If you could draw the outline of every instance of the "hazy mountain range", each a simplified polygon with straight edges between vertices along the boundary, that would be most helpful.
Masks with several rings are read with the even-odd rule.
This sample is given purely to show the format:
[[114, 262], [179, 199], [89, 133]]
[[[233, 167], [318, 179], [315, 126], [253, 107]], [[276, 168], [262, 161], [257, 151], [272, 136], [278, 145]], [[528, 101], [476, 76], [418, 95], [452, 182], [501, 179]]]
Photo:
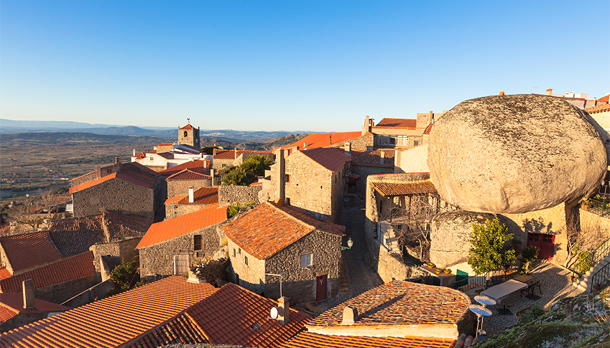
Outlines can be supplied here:
[[[177, 128], [149, 127], [124, 126], [67, 121], [22, 121], [16, 120], [0, 119], [0, 133], [58, 132], [66, 132], [89, 133], [103, 135], [147, 136], [163, 138], [172, 138], [177, 137]], [[210, 138], [225, 139], [234, 142], [242, 142], [247, 141], [264, 142], [270, 139], [281, 137], [291, 134], [298, 133], [314, 133], [316, 132], [295, 131], [291, 132], [285, 131], [250, 131], [228, 130], [208, 130], [200, 129], [200, 137], [205, 138]]]

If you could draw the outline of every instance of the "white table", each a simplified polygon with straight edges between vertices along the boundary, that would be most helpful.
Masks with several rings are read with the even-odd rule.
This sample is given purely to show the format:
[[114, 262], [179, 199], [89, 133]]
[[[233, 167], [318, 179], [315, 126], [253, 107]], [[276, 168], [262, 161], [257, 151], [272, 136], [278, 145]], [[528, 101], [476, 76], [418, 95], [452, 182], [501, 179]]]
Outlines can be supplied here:
[[[519, 291], [528, 287], [527, 283], [520, 282], [512, 279], [492, 287], [480, 293], [489, 297], [499, 302], [504, 298], [513, 293]], [[503, 304], [504, 310], [506, 310], [505, 304]]]

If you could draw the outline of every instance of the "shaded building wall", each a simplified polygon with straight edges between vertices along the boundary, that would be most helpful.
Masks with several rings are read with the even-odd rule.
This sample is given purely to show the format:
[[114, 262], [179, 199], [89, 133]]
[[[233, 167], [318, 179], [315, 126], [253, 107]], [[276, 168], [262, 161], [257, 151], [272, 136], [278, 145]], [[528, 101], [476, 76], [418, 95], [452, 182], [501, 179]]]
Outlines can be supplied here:
[[138, 252], [135, 248], [141, 239], [142, 238], [132, 238], [123, 241], [92, 245], [89, 249], [93, 252], [94, 257], [93, 261], [96, 272], [101, 274], [102, 270], [100, 260], [100, 256], [108, 256], [115, 260], [111, 263], [115, 264], [119, 264], [122, 262], [130, 262], [136, 260], [138, 257]]
[[197, 211], [203, 209], [209, 205], [197, 204], [180, 204], [170, 203], [165, 205], [165, 220], [171, 219], [180, 216]]
[[252, 186], [223, 185], [222, 185], [219, 188], [218, 197], [218, 201], [219, 207], [230, 205], [236, 202], [238, 202], [243, 205], [248, 203], [255, 202], [255, 205], [259, 203], [258, 193], [262, 190], [262, 185]]
[[111, 179], [84, 190], [73, 193], [74, 217], [82, 217], [102, 214], [104, 210], [108, 210], [117, 211], [126, 214], [136, 215], [154, 218], [154, 198], [153, 189], [143, 187], [118, 179]]
[[[341, 254], [341, 236], [326, 233], [319, 231], [314, 231], [267, 259], [265, 265], [265, 273], [282, 274], [283, 295], [290, 298], [291, 303], [309, 302], [316, 300], [316, 278], [327, 274], [327, 298], [334, 296], [338, 291]], [[267, 276], [265, 286], [265, 297], [276, 299], [280, 297], [279, 288], [279, 277]], [[301, 267], [300, 260], [303, 254], [312, 254], [312, 265], [307, 267]]]
[[208, 187], [212, 186], [211, 179], [184, 180], [171, 180], [167, 180], [167, 197], [170, 198], [186, 194], [188, 194], [190, 186], [197, 190], [203, 187]]
[[231, 265], [231, 271], [234, 281], [239, 285], [258, 294], [263, 294], [265, 291], [265, 260], [261, 260], [250, 254], [237, 245], [232, 240], [228, 239], [228, 252]]

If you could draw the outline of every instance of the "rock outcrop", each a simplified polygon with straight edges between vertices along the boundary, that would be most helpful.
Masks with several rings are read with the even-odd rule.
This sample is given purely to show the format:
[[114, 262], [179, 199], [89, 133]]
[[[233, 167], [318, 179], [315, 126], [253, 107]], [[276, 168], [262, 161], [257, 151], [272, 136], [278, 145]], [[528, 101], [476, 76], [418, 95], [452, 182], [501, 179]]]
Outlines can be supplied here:
[[521, 213], [548, 208], [564, 202], [574, 204], [597, 188], [606, 173], [607, 165], [607, 155], [602, 138], [608, 135], [598, 133], [589, 115], [559, 98], [535, 95], [510, 95], [485, 97], [464, 101], [448, 112], [434, 124], [430, 137], [428, 153], [428, 164], [432, 181], [435, 185], [442, 199], [465, 210], [498, 213]]
[[458, 211], [448, 212], [435, 215], [432, 219], [430, 235], [431, 240], [430, 251], [430, 261], [436, 264], [437, 267], [444, 268], [467, 261], [469, 252], [471, 245], [469, 241], [473, 228], [472, 223], [483, 224], [488, 220], [492, 220], [497, 216], [487, 213], [479, 213], [460, 210]]

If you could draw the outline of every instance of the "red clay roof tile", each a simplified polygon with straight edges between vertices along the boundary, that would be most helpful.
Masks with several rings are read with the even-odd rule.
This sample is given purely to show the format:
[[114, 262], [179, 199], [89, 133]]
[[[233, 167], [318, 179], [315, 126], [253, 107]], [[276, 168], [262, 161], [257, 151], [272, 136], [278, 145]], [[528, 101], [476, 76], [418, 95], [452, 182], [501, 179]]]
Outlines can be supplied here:
[[201, 173], [187, 169], [185, 169], [181, 171], [170, 176], [166, 179], [167, 181], [176, 180], [210, 180], [211, 176]]
[[391, 128], [412, 129], [416, 129], [416, 125], [417, 121], [416, 119], [391, 118], [384, 118], [376, 125], [372, 128], [380, 127], [385, 128]]
[[584, 109], [587, 113], [592, 114], [610, 111], [610, 104], [602, 104], [592, 107], [591, 107]]
[[311, 134], [301, 139], [290, 145], [286, 146], [282, 146], [282, 148], [296, 147], [297, 145], [301, 150], [306, 149], [311, 149], [323, 147], [326, 147], [343, 142], [352, 140], [357, 138], [361, 136], [361, 131], [355, 132], [343, 132], [325, 133], [321, 133]]
[[8, 278], [12, 276], [12, 274], [9, 269], [3, 266], [1, 266], [0, 269], [0, 280], [2, 280]]
[[10, 265], [14, 273], [42, 264], [47, 263], [60, 258], [62, 256], [55, 247], [52, 242], [47, 231], [42, 231], [2, 237], [0, 238], [0, 242]]
[[69, 346], [88, 347], [118, 347], [126, 345], [141, 338], [149, 332], [168, 322], [189, 307], [214, 293], [216, 289], [206, 283], [197, 284], [187, 283], [183, 277], [172, 276], [105, 299], [100, 300], [11, 331], [0, 334], [0, 347], [24, 346], [29, 347]]
[[0, 307], [9, 308], [17, 312], [26, 312], [30, 313], [37, 312], [60, 311], [66, 311], [72, 308], [65, 306], [46, 301], [39, 299], [35, 299], [35, 309], [27, 310], [23, 309], [23, 293], [0, 293]]
[[344, 167], [346, 163], [352, 160], [351, 156], [345, 154], [345, 152], [343, 149], [333, 148], [315, 148], [317, 149], [306, 150], [300, 151], [305, 155], [311, 159], [315, 162], [321, 165], [325, 168], [333, 172], [339, 171]]
[[275, 347], [291, 338], [304, 329], [304, 324], [311, 319], [305, 314], [293, 309], [290, 310], [289, 321], [284, 324], [275, 319], [269, 317], [270, 308], [279, 307], [277, 302], [263, 297], [232, 283], [228, 283], [209, 297], [189, 309], [185, 312], [196, 321], [208, 338], [211, 344], [224, 344], [239, 345], [249, 347]]
[[455, 340], [448, 339], [412, 337], [399, 338], [397, 337], [377, 337], [355, 336], [347, 336], [325, 335], [307, 332], [300, 332], [297, 336], [281, 346], [283, 348], [334, 348], [338, 347], [347, 348], [360, 348], [364, 347], [371, 348], [448, 348], [453, 347]]
[[409, 182], [401, 181], [392, 182], [388, 181], [384, 182], [371, 182], [370, 185], [384, 197], [389, 197], [410, 195], [417, 194], [436, 194], [437, 192], [435, 187], [429, 179], [423, 180]]
[[241, 155], [244, 154], [271, 154], [274, 152], [270, 151], [266, 151], [244, 150], [237, 150], [237, 156], [235, 150], [219, 150], [214, 154], [213, 158], [216, 159], [235, 159]]
[[223, 227], [228, 238], [234, 242], [247, 252], [259, 259], [266, 259], [310, 233], [316, 229], [333, 234], [342, 235], [346, 227], [319, 220], [296, 207], [286, 206], [279, 207], [266, 201]]
[[189, 161], [176, 166], [171, 167], [159, 172], [160, 175], [165, 176], [170, 176], [186, 169], [196, 172], [205, 174], [209, 174], [209, 160], [192, 160], [194, 161]]
[[93, 263], [93, 253], [90, 251], [59, 260], [52, 263], [11, 277], [0, 281], [0, 292], [4, 293], [11, 292], [22, 292], [22, 280], [32, 279], [34, 288], [41, 288], [88, 276], [95, 275], [95, 269]]
[[156, 223], [152, 224], [135, 249], [142, 248], [168, 240], [185, 234], [191, 232], [225, 221], [227, 218], [228, 205], [219, 209], [216, 204], [198, 211]]
[[[354, 166], [361, 166], [383, 168], [393, 168], [394, 164], [395, 150], [377, 149], [373, 151], [359, 153], [355, 151], [352, 151], [352, 157], [353, 155], [352, 164]], [[382, 152], [384, 156], [383, 161], [381, 156]]]
[[190, 124], [187, 124], [187, 125], [179, 129], [182, 130], [191, 130], [195, 128]]
[[152, 189], [154, 186], [149, 181], [145, 181], [139, 178], [134, 177], [120, 172], [116, 172], [98, 179], [73, 187], [69, 189], [70, 194], [88, 189], [102, 183], [115, 178], [124, 181], [129, 182], [135, 185], [143, 187]]
[[355, 330], [360, 326], [373, 326], [377, 327], [392, 326], [434, 324], [455, 324], [466, 314], [470, 299], [460, 291], [449, 288], [415, 283], [404, 281], [393, 281], [372, 289], [337, 306], [323, 313], [307, 324], [306, 327], [328, 327], [341, 326], [343, 311], [346, 306], [356, 308], [359, 314], [358, 320], [349, 327]]
[[610, 94], [607, 94], [607, 95], [597, 100], [599, 101], [608, 103], [609, 101], [610, 103]]

